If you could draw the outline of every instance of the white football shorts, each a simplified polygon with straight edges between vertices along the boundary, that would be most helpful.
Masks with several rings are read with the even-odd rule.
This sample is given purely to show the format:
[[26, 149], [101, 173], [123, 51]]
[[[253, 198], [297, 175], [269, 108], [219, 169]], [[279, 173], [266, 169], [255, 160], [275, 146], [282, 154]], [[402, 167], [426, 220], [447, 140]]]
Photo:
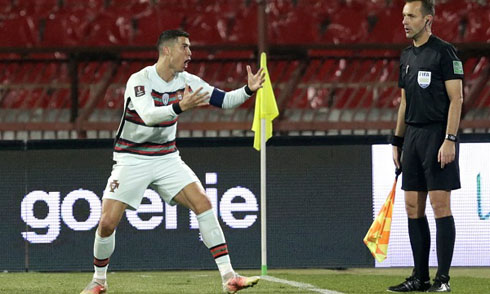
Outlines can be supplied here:
[[164, 156], [152, 157], [148, 159], [132, 160], [127, 163], [121, 163], [117, 162], [113, 167], [111, 175], [103, 194], [103, 199], [112, 199], [127, 203], [130, 209], [137, 210], [142, 200], [145, 190], [149, 187], [155, 190], [165, 202], [171, 205], [177, 204], [173, 199], [184, 187], [193, 182], [199, 182], [198, 178], [195, 174], [183, 161], [178, 153]]

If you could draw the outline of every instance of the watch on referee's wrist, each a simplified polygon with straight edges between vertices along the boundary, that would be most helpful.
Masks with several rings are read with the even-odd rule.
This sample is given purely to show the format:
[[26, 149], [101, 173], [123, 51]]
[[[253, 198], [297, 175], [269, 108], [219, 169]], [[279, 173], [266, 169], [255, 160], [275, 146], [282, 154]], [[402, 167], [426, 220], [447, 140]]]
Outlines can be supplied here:
[[445, 139], [453, 142], [457, 142], [458, 140], [456, 135], [450, 134], [446, 134], [446, 135]]

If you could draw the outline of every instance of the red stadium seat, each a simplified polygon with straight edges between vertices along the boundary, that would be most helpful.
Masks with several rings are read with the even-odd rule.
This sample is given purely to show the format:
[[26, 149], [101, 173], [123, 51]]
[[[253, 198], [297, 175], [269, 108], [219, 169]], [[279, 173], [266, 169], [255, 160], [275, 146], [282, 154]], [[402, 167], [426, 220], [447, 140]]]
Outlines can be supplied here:
[[80, 9], [70, 10], [67, 8], [59, 11], [59, 12], [50, 14], [48, 18], [45, 21], [44, 33], [41, 41], [41, 45], [46, 46], [83, 46], [82, 42], [87, 33], [92, 21], [95, 17], [94, 11]]
[[238, 12], [235, 19], [232, 23], [231, 29], [228, 36], [226, 40], [233, 43], [238, 44], [257, 44], [258, 39], [257, 26], [257, 6], [250, 7], [252, 8], [242, 10]]
[[131, 35], [131, 20], [121, 10], [116, 13], [112, 11], [103, 12], [97, 15], [87, 28], [87, 32], [82, 40], [82, 45], [94, 46], [126, 45], [130, 43]]
[[368, 25], [366, 12], [347, 7], [343, 7], [329, 17], [329, 23], [324, 34], [321, 37], [322, 42], [333, 43], [337, 44], [340, 43], [362, 43], [367, 41], [368, 35]]
[[0, 21], [0, 42], [1, 46], [26, 47], [32, 47], [38, 43], [37, 32], [37, 24], [35, 23], [36, 19], [27, 16], [8, 19]]
[[183, 23], [183, 27], [191, 36], [193, 43], [206, 44], [206, 45], [217, 44], [223, 43], [227, 36], [228, 23], [229, 19], [225, 16], [217, 14], [213, 12], [194, 12], [192, 13], [186, 13], [184, 17]]
[[12, 7], [12, 10], [17, 12], [21, 16], [29, 16], [37, 18], [43, 18], [48, 16], [49, 14], [58, 10], [58, 0], [44, 0], [40, 1], [24, 0], [15, 0], [15, 6]]
[[468, 12], [467, 25], [466, 32], [464, 38], [464, 42], [486, 42], [490, 41], [490, 12], [488, 9], [476, 8]]
[[135, 26], [133, 42], [134, 45], [142, 46], [145, 45], [155, 45], [157, 41], [158, 37], [164, 30], [171, 29], [176, 29], [181, 27], [182, 21], [182, 17], [183, 13], [176, 13], [168, 10], [156, 9], [147, 10], [144, 14], [139, 15], [134, 18]]
[[311, 13], [301, 8], [294, 8], [277, 16], [268, 18], [269, 34], [269, 39], [272, 44], [302, 44], [317, 43], [319, 40], [319, 23]]
[[387, 9], [376, 15], [377, 21], [372, 30], [369, 34], [369, 43], [401, 43], [406, 40], [402, 22], [403, 20], [401, 11], [394, 11], [394, 9]]

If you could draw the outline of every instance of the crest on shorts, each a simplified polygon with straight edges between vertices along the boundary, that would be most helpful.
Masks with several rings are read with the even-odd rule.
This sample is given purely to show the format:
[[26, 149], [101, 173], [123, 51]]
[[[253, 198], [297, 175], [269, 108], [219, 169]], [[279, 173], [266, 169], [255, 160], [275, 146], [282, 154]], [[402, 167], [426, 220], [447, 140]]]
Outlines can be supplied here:
[[119, 186], [119, 184], [118, 180], [114, 180], [109, 184], [110, 190], [110, 192], [115, 192], [115, 188], [116, 190]]
[[135, 97], [139, 97], [144, 95], [145, 93], [145, 91], [144, 86], [140, 85], [141, 86], [135, 86], [134, 89], [135, 93]]
[[169, 99], [170, 98], [169, 94], [165, 93], [166, 94], [163, 94], [162, 98], [162, 102], [164, 105], [168, 105]]
[[420, 87], [424, 89], [428, 87], [430, 85], [431, 81], [431, 72], [429, 71], [418, 71], [418, 78], [417, 80]]

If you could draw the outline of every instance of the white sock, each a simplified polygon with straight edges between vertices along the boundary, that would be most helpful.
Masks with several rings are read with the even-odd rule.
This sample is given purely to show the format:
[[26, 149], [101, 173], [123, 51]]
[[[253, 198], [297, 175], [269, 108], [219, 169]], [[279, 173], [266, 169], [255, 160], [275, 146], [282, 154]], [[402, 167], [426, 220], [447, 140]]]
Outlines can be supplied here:
[[228, 250], [224, 235], [216, 217], [212, 209], [211, 209], [198, 215], [197, 216], [199, 227], [204, 244], [209, 248], [214, 258], [220, 272], [223, 282], [227, 280], [235, 274], [228, 254]]
[[94, 274], [93, 278], [97, 280], [102, 281], [106, 280], [107, 271], [108, 267], [109, 259], [114, 251], [115, 245], [115, 231], [109, 236], [104, 238], [99, 235], [96, 230], [94, 245]]

